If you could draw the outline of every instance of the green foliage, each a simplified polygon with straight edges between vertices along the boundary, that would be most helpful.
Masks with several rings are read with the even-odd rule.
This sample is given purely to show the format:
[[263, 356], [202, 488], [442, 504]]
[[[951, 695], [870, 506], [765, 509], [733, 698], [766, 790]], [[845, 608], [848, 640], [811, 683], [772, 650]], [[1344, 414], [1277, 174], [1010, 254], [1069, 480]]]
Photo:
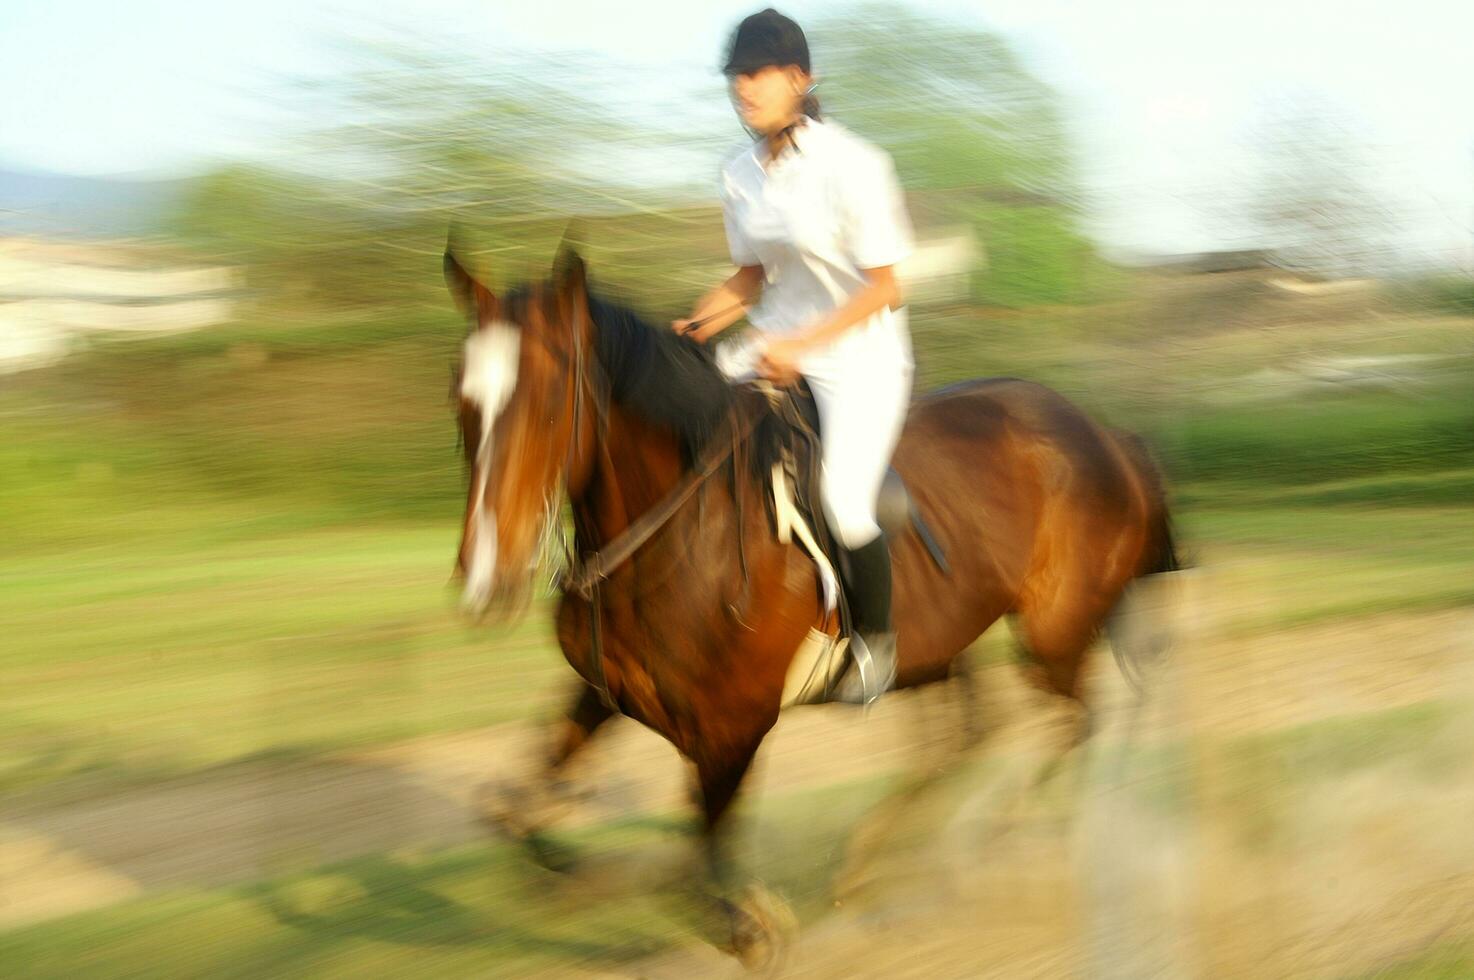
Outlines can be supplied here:
[[1461, 316], [1474, 316], [1474, 277], [1464, 276], [1438, 276], [1401, 282], [1394, 285], [1391, 290], [1392, 298], [1407, 308]]
[[339, 199], [327, 182], [307, 175], [233, 164], [199, 180], [183, 201], [172, 222], [177, 233], [211, 259], [244, 268], [249, 289], [278, 307], [363, 305], [367, 303], [404, 302], [405, 254], [384, 247], [383, 242], [393, 232], [384, 224]]
[[1063, 202], [1074, 193], [1071, 149], [1067, 141], [1060, 99], [999, 36], [917, 13], [895, 4], [860, 4], [814, 26], [815, 69], [824, 101], [849, 125], [888, 148], [900, 170], [915, 187], [1037, 191]]
[[1068, 215], [1056, 207], [980, 206], [974, 207], [974, 224], [987, 248], [987, 263], [973, 274], [972, 295], [976, 302], [996, 306], [1013, 307], [1074, 302], [1087, 298], [1097, 260], [1090, 244], [1076, 232]]
[[607, 196], [575, 152], [579, 147], [605, 147], [620, 135], [619, 124], [563, 87], [539, 80], [553, 73], [547, 64], [536, 74], [514, 60], [476, 61], [406, 48], [363, 51], [347, 74], [302, 96], [322, 106], [335, 125], [307, 134], [286, 168], [274, 170], [231, 165], [202, 180], [175, 217], [174, 228], [221, 260], [243, 262], [250, 270], [252, 283], [277, 306], [302, 301], [341, 308], [397, 305], [443, 291], [439, 265], [448, 228], [460, 221], [493, 231], [477, 237], [479, 248], [525, 250], [528, 236], [542, 244], [548, 224], [565, 222], [570, 214], [608, 207]]
[[1272, 503], [1304, 506], [1365, 505], [1439, 507], [1462, 506], [1474, 497], [1474, 469], [1449, 469], [1421, 473], [1403, 472], [1367, 477], [1358, 477], [1305, 484], [1274, 483], [1251, 486], [1241, 482], [1200, 482], [1183, 489], [1178, 501], [1190, 506], [1201, 503], [1220, 505], [1241, 505], [1255, 503]]
[[1474, 464], [1474, 402], [1460, 391], [1447, 391], [1415, 402], [1386, 394], [1303, 401], [1290, 413], [1280, 404], [1202, 412], [1180, 419], [1166, 438], [1173, 467], [1180, 478], [1206, 481], [1223, 480], [1254, 484], [1305, 485], [1321, 481], [1467, 468]]
[[973, 230], [985, 253], [974, 273], [972, 295], [977, 302], [1001, 306], [1082, 301], [1096, 294], [1101, 262], [1080, 231], [1075, 154], [1065, 126], [1062, 100], [1000, 37], [885, 3], [858, 6], [816, 26], [816, 67], [825, 106], [852, 128], [887, 148], [907, 186], [925, 197], [925, 210], [934, 221], [963, 223]]
[[[358, 316], [307, 326], [292, 321], [272, 322], [99, 349], [31, 381], [30, 401], [55, 408], [49, 424], [17, 422], [6, 449], [26, 459], [13, 494], [34, 500], [37, 514], [55, 508], [64, 524], [68, 513], [50, 492], [34, 492], [43, 470], [67, 479], [75, 467], [107, 467], [113, 493], [153, 496], [157, 487], [236, 500], [280, 499], [323, 514], [363, 517], [447, 517], [459, 507], [461, 472], [449, 396], [449, 373], [462, 337], [459, 321], [447, 314], [384, 320]], [[10, 510], [0, 521], [15, 515], [22, 537], [42, 527]]]
[[[668, 147], [689, 148], [728, 141], [700, 130], [676, 132], [650, 120], [622, 119], [577, 94], [624, 77], [615, 66], [580, 66], [553, 60], [477, 59], [424, 49], [395, 47], [357, 52], [350, 71], [304, 92], [302, 98], [335, 124], [307, 131], [279, 170], [232, 164], [200, 180], [174, 219], [175, 230], [220, 261], [245, 265], [251, 287], [274, 308], [364, 309], [431, 301], [441, 295], [439, 260], [448, 226], [470, 225], [471, 261], [502, 282], [541, 277], [569, 218], [578, 215], [599, 227], [586, 241], [601, 250], [595, 269], [636, 298], [674, 312], [710, 286], [725, 262], [721, 224], [715, 210], [683, 210], [684, 189], [640, 184], [620, 173]], [[826, 102], [847, 125], [890, 149], [925, 224], [967, 224], [989, 257], [978, 271], [975, 296], [986, 303], [1074, 302], [1091, 294], [1099, 262], [1077, 229], [1073, 161], [1059, 98], [998, 37], [894, 8], [877, 6], [822, 23], [814, 30]]]

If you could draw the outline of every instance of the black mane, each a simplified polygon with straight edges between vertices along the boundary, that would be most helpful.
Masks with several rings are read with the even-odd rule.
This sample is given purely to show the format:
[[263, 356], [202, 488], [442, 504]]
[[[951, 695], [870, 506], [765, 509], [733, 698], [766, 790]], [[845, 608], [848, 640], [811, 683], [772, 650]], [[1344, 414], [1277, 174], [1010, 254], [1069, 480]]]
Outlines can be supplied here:
[[[782, 437], [777, 416], [769, 410], [765, 399], [735, 389], [716, 365], [711, 347], [648, 323], [628, 307], [589, 292], [586, 299], [594, 326], [594, 357], [609, 388], [610, 399], [647, 422], [672, 432], [678, 438], [686, 464], [690, 465], [714, 437], [725, 431], [732, 411], [762, 413], [752, 437], [752, 451], [747, 454], [754, 473], [761, 477], [776, 459]], [[504, 300], [512, 322], [527, 323], [528, 305], [545, 300], [545, 292], [524, 284], [511, 290]]]
[[694, 457], [723, 426], [737, 398], [733, 388], [715, 364], [710, 347], [647, 323], [626, 307], [590, 294], [587, 301], [595, 327], [596, 357], [608, 381], [612, 399], [648, 422], [671, 430], [678, 436], [689, 459]]

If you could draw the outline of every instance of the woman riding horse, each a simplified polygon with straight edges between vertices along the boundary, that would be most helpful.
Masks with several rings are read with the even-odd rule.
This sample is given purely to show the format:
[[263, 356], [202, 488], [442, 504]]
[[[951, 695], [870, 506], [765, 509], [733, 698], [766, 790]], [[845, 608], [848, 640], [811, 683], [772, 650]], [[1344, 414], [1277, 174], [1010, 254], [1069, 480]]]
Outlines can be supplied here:
[[756, 374], [783, 386], [805, 379], [819, 410], [822, 447], [821, 497], [830, 529], [848, 554], [841, 565], [855, 630], [849, 647], [857, 665], [837, 687], [835, 700], [866, 703], [895, 684], [897, 642], [891, 626], [891, 563], [887, 543], [876, 518], [877, 499], [907, 412], [913, 371], [910, 341], [894, 267], [910, 254], [913, 235], [889, 155], [834, 122], [820, 119], [805, 36], [795, 22], [770, 8], [745, 18], [734, 33], [724, 68], [741, 121], [758, 138], [728, 159], [721, 173], [724, 219], [735, 274], [698, 302], [689, 319], [675, 320], [674, 330], [705, 342], [746, 314], [758, 331], [738, 343], [724, 345], [717, 362], [731, 377]]
[[[739, 29], [730, 60], [744, 117], [766, 137], [727, 166], [726, 197], [733, 252], [744, 270], [700, 305], [693, 320], [660, 330], [590, 291], [584, 262], [569, 250], [561, 254], [552, 278], [497, 296], [446, 252], [447, 280], [471, 320], [455, 394], [470, 477], [458, 558], [464, 604], [477, 614], [526, 596], [534, 584], [540, 543], [559, 530], [562, 500], [571, 504], [576, 543], [557, 609], [558, 645], [581, 680], [538, 779], [497, 816], [537, 849], [564, 768], [616, 714], [634, 718], [671, 742], [697, 770], [706, 856], [730, 918], [730, 944], [748, 963], [770, 960], [776, 930], [760, 896], [742, 899], [722, 843], [727, 813], [761, 744], [778, 719], [790, 666], [814, 630], [834, 630], [814, 563], [776, 530], [764, 503], [770, 466], [760, 436], [773, 417], [765, 398], [730, 384], [701, 342], [738, 318], [722, 304], [750, 304], [768, 279], [752, 315], [761, 332], [737, 351], [778, 382], [808, 375], [823, 414], [824, 497], [843, 541], [855, 549], [861, 626], [875, 658], [889, 657], [890, 616], [896, 624], [895, 687], [915, 687], [945, 680], [968, 648], [995, 620], [1008, 615], [1034, 681], [1083, 708], [1080, 680], [1087, 653], [1132, 580], [1177, 567], [1162, 482], [1138, 439], [1101, 427], [1056, 391], [1014, 378], [979, 379], [927, 394], [908, 405], [910, 360], [890, 266], [906, 251], [906, 222], [887, 158], [831, 123], [792, 117], [809, 80], [801, 36], [765, 12]], [[915, 532], [884, 542], [874, 529], [875, 490], [894, 442], [894, 460], [948, 561], [938, 564]], [[893, 610], [889, 606], [888, 546], [895, 569]]]

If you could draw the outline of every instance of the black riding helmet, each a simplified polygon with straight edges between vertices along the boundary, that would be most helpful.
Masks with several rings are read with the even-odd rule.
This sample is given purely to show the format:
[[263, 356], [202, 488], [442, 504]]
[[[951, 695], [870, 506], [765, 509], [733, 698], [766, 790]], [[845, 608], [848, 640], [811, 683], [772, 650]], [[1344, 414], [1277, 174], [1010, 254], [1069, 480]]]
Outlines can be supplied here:
[[797, 23], [772, 8], [767, 8], [742, 20], [732, 35], [723, 74], [729, 77], [750, 73], [769, 66], [784, 67], [793, 65], [810, 74], [810, 55], [805, 35]]

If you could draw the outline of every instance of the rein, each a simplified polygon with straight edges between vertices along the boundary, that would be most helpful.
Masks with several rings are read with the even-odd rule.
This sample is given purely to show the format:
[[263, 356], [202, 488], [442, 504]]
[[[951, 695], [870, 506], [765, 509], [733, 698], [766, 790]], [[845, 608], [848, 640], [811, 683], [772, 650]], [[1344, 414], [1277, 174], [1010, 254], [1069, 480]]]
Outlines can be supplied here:
[[691, 320], [681, 335], [685, 336], [699, 329], [714, 320], [727, 314], [746, 307], [745, 301], [739, 301], [705, 316]]
[[596, 586], [626, 562], [666, 524], [692, 496], [734, 453], [738, 444], [751, 434], [757, 420], [754, 415], [737, 423], [730, 443], [724, 440], [709, 447], [689, 473], [657, 503], [602, 548], [579, 559], [563, 576], [560, 583], [563, 588], [585, 598], [590, 598]]

